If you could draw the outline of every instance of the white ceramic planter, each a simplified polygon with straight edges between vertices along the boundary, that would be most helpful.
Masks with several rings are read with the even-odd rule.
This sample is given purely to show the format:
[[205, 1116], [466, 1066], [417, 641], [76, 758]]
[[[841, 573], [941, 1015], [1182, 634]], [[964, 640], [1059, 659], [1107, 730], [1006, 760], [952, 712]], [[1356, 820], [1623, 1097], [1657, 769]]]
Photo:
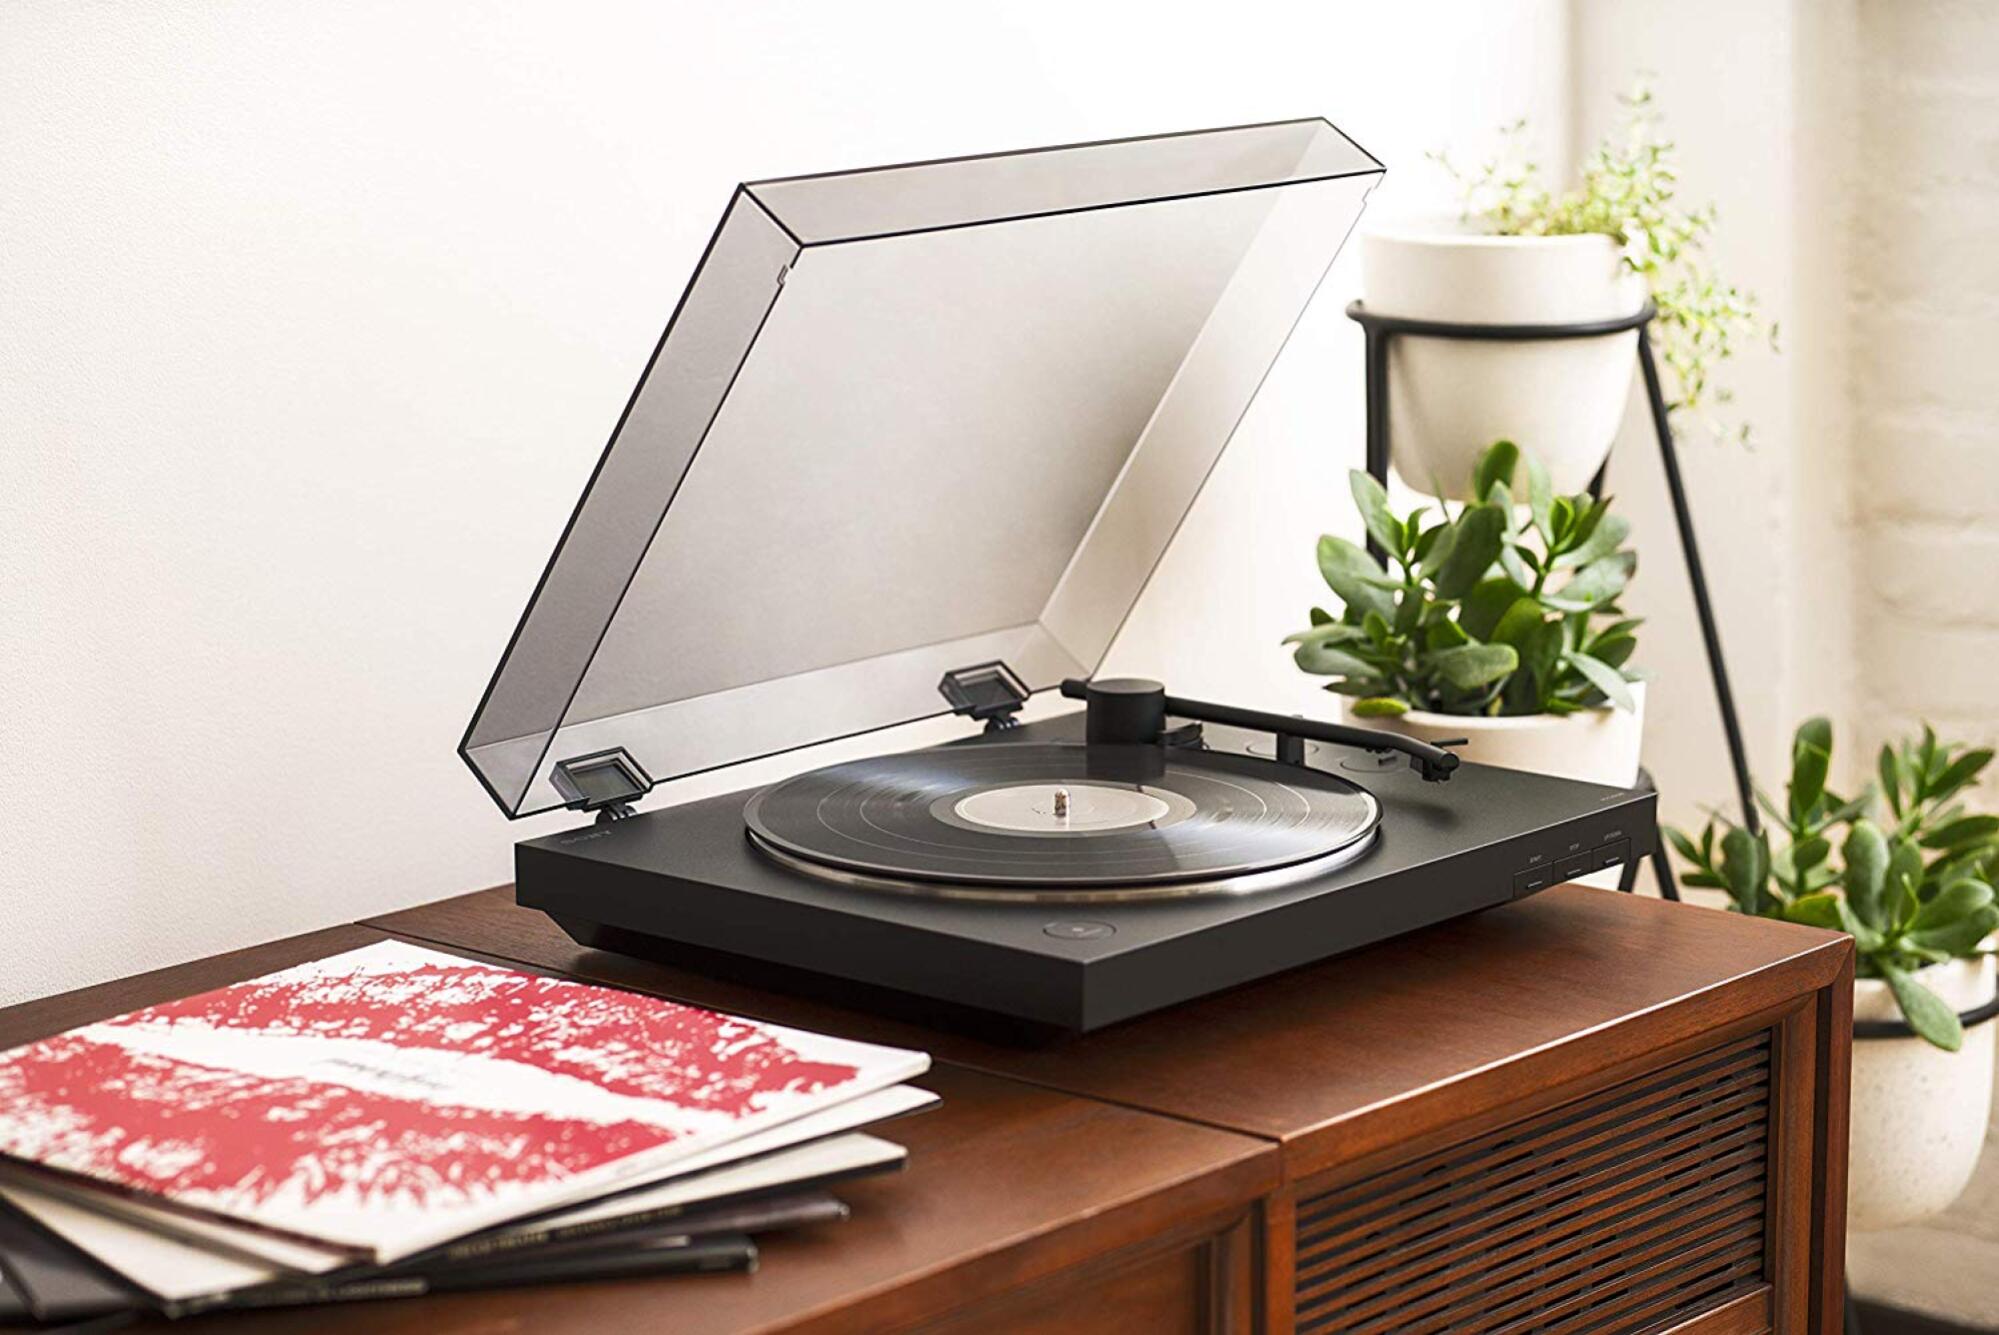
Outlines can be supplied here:
[[[1855, 1231], [1872, 1231], [1910, 1224], [1947, 1208], [1967, 1186], [1978, 1160], [1992, 1106], [1995, 1046], [1999, 1041], [1999, 1020], [1969, 1028], [1960, 1052], [1947, 1053], [1918, 1038], [1856, 1039], [1853, 1046], [1848, 1224]], [[1990, 956], [1975, 960], [1956, 960], [1923, 969], [1914, 975], [1955, 1011], [1964, 1012], [1993, 998], [1996, 965]], [[1901, 1019], [1887, 984], [1879, 980], [1861, 979], [1855, 982], [1854, 1019]]]
[[[1605, 708], [1569, 715], [1539, 715], [1487, 718], [1414, 711], [1395, 718], [1347, 718], [1348, 723], [1394, 731], [1427, 742], [1466, 737], [1468, 744], [1456, 750], [1468, 761], [1625, 788], [1636, 784], [1640, 767], [1646, 682], [1630, 683], [1636, 706], [1634, 711]], [[1608, 869], [1580, 879], [1586, 884], [1614, 888], [1621, 877], [1619, 869]]]
[[1646, 682], [1630, 683], [1637, 708], [1630, 712], [1608, 707], [1570, 715], [1547, 714], [1509, 717], [1474, 717], [1413, 711], [1395, 718], [1347, 718], [1356, 725], [1393, 731], [1427, 742], [1453, 738], [1470, 739], [1458, 752], [1468, 761], [1627, 788], [1637, 782], [1640, 760]]
[[[1498, 438], [1511, 439], [1545, 463], [1558, 493], [1582, 491], [1607, 456], [1625, 409], [1636, 362], [1636, 330], [1589, 339], [1531, 342], [1480, 342], [1397, 335], [1390, 345], [1389, 392], [1392, 461], [1401, 479], [1414, 490], [1427, 494], [1440, 484], [1455, 496], [1465, 487], [1479, 452]], [[1606, 236], [1500, 237], [1469, 234], [1385, 232], [1362, 237], [1363, 294], [1366, 307], [1381, 314], [1455, 322], [1513, 324], [1565, 323], [1634, 315], [1646, 299], [1643, 279], [1621, 264], [1616, 241]]]

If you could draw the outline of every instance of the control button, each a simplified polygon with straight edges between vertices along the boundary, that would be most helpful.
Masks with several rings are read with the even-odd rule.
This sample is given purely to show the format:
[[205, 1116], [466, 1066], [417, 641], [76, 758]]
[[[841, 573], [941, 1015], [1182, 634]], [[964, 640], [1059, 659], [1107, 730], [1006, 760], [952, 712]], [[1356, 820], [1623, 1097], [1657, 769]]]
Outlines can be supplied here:
[[1058, 939], [1071, 940], [1090, 940], [1108, 937], [1115, 933], [1115, 927], [1110, 923], [1092, 920], [1064, 920], [1047, 923], [1043, 929], [1044, 934]]
[[1620, 865], [1629, 860], [1631, 847], [1629, 839], [1620, 839], [1596, 849], [1593, 855], [1596, 868], [1601, 869]]
[[1552, 882], [1551, 868], [1544, 867], [1517, 873], [1513, 881], [1513, 891], [1516, 898], [1547, 888]]
[[1588, 855], [1565, 857], [1559, 864], [1556, 870], [1557, 878], [1562, 881], [1570, 881], [1587, 874], [1592, 868], [1592, 861]]

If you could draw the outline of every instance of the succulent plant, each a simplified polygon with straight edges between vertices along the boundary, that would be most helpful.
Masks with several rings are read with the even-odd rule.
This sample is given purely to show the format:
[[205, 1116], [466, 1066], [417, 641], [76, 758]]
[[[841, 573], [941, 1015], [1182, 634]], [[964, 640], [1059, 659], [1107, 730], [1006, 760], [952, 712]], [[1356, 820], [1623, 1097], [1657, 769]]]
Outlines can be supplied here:
[[1665, 833], [1691, 869], [1680, 877], [1684, 885], [1726, 890], [1736, 911], [1844, 931], [1855, 937], [1859, 975], [1885, 980], [1913, 1031], [1942, 1049], [1958, 1050], [1963, 1030], [1956, 1013], [1912, 975], [1926, 965], [1988, 953], [1983, 943], [1999, 926], [1992, 882], [1999, 865], [1999, 815], [1973, 813], [1959, 799], [1993, 759], [1993, 750], [1940, 741], [1932, 729], [1881, 748], [1876, 765], [1879, 784], [1848, 800], [1826, 788], [1832, 753], [1832, 728], [1825, 718], [1810, 718], [1796, 730], [1784, 804], [1759, 794], [1759, 801], [1783, 832], [1781, 845], [1716, 816], [1696, 838], [1673, 828]]
[[1469, 495], [1477, 499], [1453, 510], [1447, 501], [1395, 516], [1379, 481], [1357, 469], [1350, 476], [1352, 494], [1370, 539], [1386, 554], [1392, 572], [1364, 548], [1334, 535], [1320, 537], [1317, 552], [1319, 571], [1342, 606], [1338, 615], [1314, 606], [1309, 628], [1287, 637], [1298, 668], [1331, 679], [1325, 689], [1356, 699], [1350, 710], [1359, 717], [1385, 717], [1417, 709], [1456, 715], [1560, 714], [1604, 706], [1634, 707], [1628, 684], [1640, 675], [1629, 667], [1639, 621], [1624, 617], [1615, 604], [1635, 570], [1636, 554], [1624, 546], [1630, 527], [1603, 498], [1553, 495], [1544, 468], [1508, 440], [1487, 447], [1474, 467]]

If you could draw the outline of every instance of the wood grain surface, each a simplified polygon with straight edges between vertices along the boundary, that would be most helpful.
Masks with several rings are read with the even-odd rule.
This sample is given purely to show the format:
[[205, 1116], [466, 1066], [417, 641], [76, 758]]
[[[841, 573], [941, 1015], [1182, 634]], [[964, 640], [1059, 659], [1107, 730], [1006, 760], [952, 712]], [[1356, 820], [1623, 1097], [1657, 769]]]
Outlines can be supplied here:
[[505, 886], [370, 920], [380, 930], [774, 1020], [928, 1049], [966, 1066], [1277, 1141], [1285, 1146], [1289, 1176], [1302, 1176], [1615, 1071], [1675, 1043], [1695, 1041], [1736, 1019], [1781, 1005], [1831, 984], [1851, 954], [1850, 940], [1839, 934], [1579, 886], [1559, 886], [1532, 898], [1109, 1028], [1037, 1047], [1007, 1045], [579, 946], [541, 912], [519, 908]]

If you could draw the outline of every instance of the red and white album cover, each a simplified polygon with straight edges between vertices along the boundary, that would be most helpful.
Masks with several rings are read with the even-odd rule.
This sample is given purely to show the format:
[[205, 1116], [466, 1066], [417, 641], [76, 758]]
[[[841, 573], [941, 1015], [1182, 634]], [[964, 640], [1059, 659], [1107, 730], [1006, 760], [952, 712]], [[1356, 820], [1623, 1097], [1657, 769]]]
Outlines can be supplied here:
[[390, 941], [91, 1025], [0, 1054], [0, 1154], [127, 1191], [389, 1261], [525, 1214], [591, 1198], [727, 1142], [910, 1078], [928, 1067], [926, 1054], [851, 1042], [602, 987], [532, 975]]

